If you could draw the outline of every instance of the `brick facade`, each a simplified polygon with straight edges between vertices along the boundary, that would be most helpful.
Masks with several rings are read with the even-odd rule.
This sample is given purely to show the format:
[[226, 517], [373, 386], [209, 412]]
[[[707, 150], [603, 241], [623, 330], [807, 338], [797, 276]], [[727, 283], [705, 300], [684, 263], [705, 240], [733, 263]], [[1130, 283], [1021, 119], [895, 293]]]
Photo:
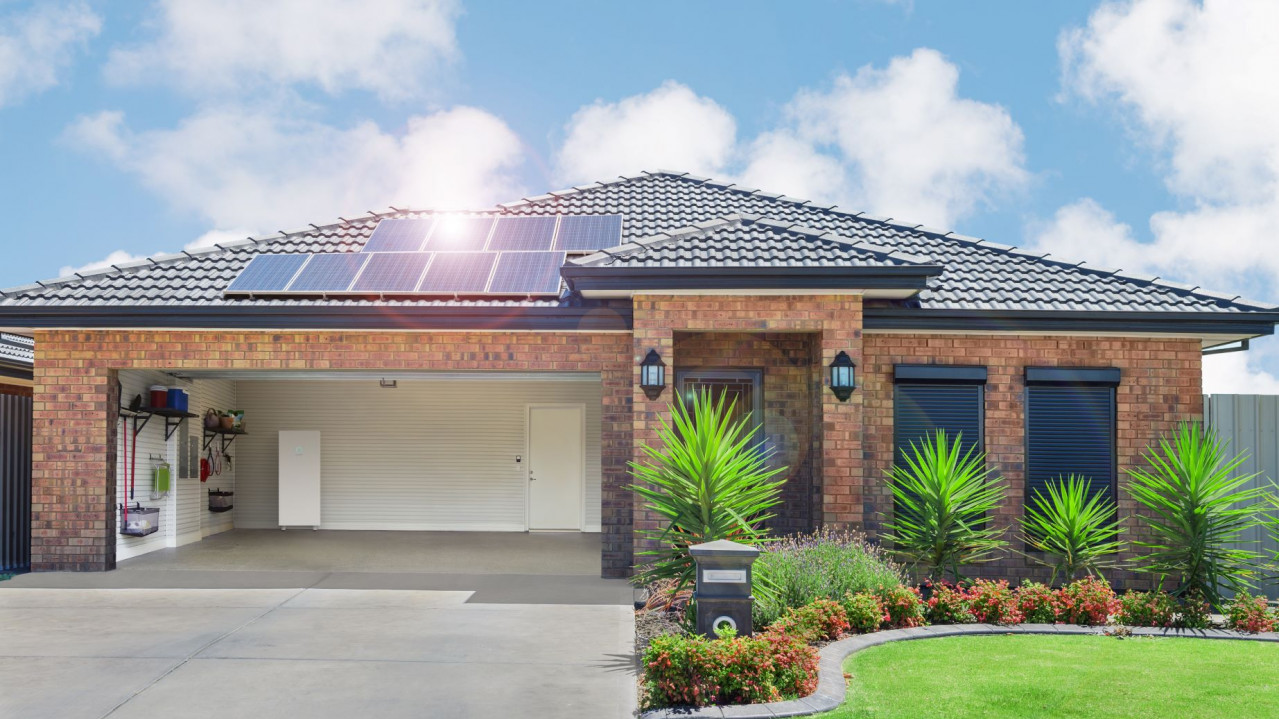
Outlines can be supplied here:
[[33, 456], [32, 561], [33, 570], [103, 570], [115, 567], [116, 515], [113, 504], [116, 490], [115, 457], [117, 419], [116, 372], [130, 369], [359, 370], [486, 370], [600, 372], [603, 385], [602, 442], [602, 574], [623, 577], [631, 565], [631, 504], [626, 467], [632, 453], [630, 336], [620, 333], [409, 332], [395, 333], [325, 332], [185, 332], [87, 331], [83, 332], [37, 332], [36, 343]]
[[[1162, 339], [973, 335], [871, 334], [866, 336], [862, 386], [866, 411], [865, 437], [867, 462], [865, 514], [871, 536], [892, 512], [892, 497], [883, 478], [893, 459], [893, 373], [895, 364], [940, 364], [983, 365], [989, 370], [985, 394], [985, 448], [989, 463], [1005, 481], [1007, 501], [996, 516], [996, 525], [1010, 528], [1007, 537], [1012, 541], [1024, 510], [1025, 488], [1024, 370], [1027, 366], [1119, 367], [1123, 375], [1116, 394], [1117, 454], [1120, 490], [1118, 497], [1120, 519], [1127, 533], [1135, 531], [1135, 503], [1122, 489], [1125, 469], [1140, 465], [1142, 451], [1183, 420], [1202, 420], [1201, 349], [1197, 339]], [[1018, 581], [1023, 577], [1048, 578], [1045, 573], [1014, 552], [1003, 560], [986, 566], [978, 573]], [[1134, 580], [1131, 574], [1119, 573], [1112, 578], [1121, 584]]]
[[[354, 370], [478, 370], [599, 372], [602, 379], [603, 527], [602, 572], [607, 576], [625, 576], [633, 560], [633, 527], [655, 527], [655, 517], [631, 501], [627, 462], [640, 459], [640, 443], [654, 441], [658, 418], [672, 398], [678, 368], [763, 368], [765, 432], [781, 448], [793, 482], [777, 530], [792, 531], [823, 523], [877, 532], [892, 505], [883, 477], [893, 458], [893, 366], [902, 363], [986, 365], [986, 452], [1007, 484], [1008, 501], [995, 520], [1010, 528], [1020, 519], [1024, 494], [1024, 367], [1029, 366], [1120, 367], [1124, 375], [1118, 390], [1117, 446], [1120, 472], [1138, 463], [1140, 451], [1180, 420], [1202, 418], [1200, 346], [1198, 340], [996, 335], [863, 334], [859, 296], [781, 296], [759, 297], [645, 295], [634, 298], [634, 333], [407, 332], [48, 331], [37, 333], [34, 400], [33, 569], [103, 570], [115, 566], [116, 372], [133, 369]], [[859, 388], [847, 402], [839, 402], [827, 388], [827, 366], [842, 349], [856, 362]], [[651, 402], [638, 386], [639, 363], [650, 348], [656, 348], [668, 365], [668, 391]], [[984, 572], [1014, 578], [1036, 574], [1017, 554]], [[1131, 528], [1134, 503], [1120, 492], [1120, 517]]]

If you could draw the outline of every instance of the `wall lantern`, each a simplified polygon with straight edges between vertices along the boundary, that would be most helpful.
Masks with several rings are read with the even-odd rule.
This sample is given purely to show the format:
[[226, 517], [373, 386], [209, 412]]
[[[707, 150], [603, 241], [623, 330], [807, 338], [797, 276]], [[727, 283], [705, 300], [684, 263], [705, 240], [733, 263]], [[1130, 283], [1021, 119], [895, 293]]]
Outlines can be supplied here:
[[854, 370], [855, 366], [848, 354], [844, 351], [840, 351], [829, 366], [830, 372], [830, 387], [833, 393], [840, 402], [847, 401], [855, 388]]
[[640, 385], [649, 400], [657, 400], [665, 388], [665, 364], [655, 349], [650, 349], [640, 366]]

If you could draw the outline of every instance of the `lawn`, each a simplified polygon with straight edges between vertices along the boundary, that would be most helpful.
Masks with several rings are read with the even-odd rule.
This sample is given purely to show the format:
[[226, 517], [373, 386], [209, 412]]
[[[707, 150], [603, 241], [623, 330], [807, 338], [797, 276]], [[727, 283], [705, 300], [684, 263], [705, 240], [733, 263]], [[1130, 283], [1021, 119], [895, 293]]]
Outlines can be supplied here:
[[851, 675], [847, 702], [824, 719], [951, 717], [1113, 717], [1240, 718], [1279, 717], [1279, 643], [1160, 638], [1117, 638], [1093, 636], [1061, 636], [1007, 635], [932, 639], [892, 643], [862, 651], [849, 658], [844, 669]]

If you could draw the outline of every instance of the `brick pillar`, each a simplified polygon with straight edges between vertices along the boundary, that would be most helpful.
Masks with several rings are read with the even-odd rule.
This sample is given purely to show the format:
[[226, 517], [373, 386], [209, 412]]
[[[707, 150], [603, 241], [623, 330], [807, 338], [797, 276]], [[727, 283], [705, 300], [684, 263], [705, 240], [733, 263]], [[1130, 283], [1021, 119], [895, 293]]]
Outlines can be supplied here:
[[118, 399], [114, 372], [70, 360], [58, 360], [41, 351], [42, 341], [37, 337], [33, 407], [32, 571], [103, 571], [115, 568], [116, 519], [115, 504]]
[[633, 508], [632, 495], [626, 488], [630, 483], [629, 463], [634, 453], [632, 404], [633, 398], [632, 364], [629, 352], [624, 351], [615, 362], [607, 363], [602, 370], [603, 398], [601, 435], [602, 477], [602, 505], [601, 510], [602, 532], [601, 574], [605, 577], [630, 577], [633, 562]]
[[[667, 310], [654, 300], [637, 298], [634, 303], [633, 356], [631, 366], [633, 382], [632, 405], [633, 429], [633, 461], [638, 463], [647, 461], [642, 448], [647, 445], [655, 446], [659, 444], [658, 429], [661, 418], [669, 418], [669, 403], [674, 397], [674, 375], [675, 365], [673, 332], [667, 321]], [[666, 364], [666, 389], [658, 399], [650, 401], [640, 385], [640, 364], [650, 349], [656, 349]], [[659, 528], [658, 516], [646, 509], [640, 499], [633, 496], [633, 527], [635, 531]], [[638, 554], [652, 544], [636, 536], [634, 543], [636, 564], [645, 561]]]
[[[822, 514], [824, 523], [844, 528], [861, 530], [865, 527], [864, 482], [874, 480], [863, 476], [866, 465], [863, 452], [863, 391], [860, 385], [864, 370], [862, 339], [862, 309], [860, 296], [830, 299], [830, 307], [822, 324], [818, 365], [821, 417], [821, 466]], [[856, 366], [858, 388], [847, 401], [840, 402], [829, 389], [829, 365], [840, 351], [846, 351]]]

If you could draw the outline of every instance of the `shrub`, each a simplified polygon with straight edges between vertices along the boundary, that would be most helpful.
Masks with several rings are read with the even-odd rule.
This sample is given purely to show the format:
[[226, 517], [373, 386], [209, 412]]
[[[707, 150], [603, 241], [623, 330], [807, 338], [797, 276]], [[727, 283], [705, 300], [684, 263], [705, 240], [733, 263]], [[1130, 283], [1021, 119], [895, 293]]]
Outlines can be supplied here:
[[1180, 612], [1177, 626], [1181, 628], [1194, 629], [1205, 629], [1211, 627], [1210, 615], [1212, 606], [1210, 602], [1197, 593], [1182, 594]]
[[691, 584], [696, 568], [688, 552], [689, 545], [724, 539], [756, 545], [766, 537], [763, 522], [774, 515], [768, 511], [779, 503], [783, 479], [774, 479], [787, 468], [768, 468], [769, 451], [762, 450], [756, 441], [749, 415], [734, 423], [732, 402], [726, 405], [724, 397], [714, 402], [708, 392], [695, 394], [690, 407], [683, 400], [671, 403], [671, 422], [662, 419], [657, 432], [663, 449], [642, 445], [646, 461], [630, 465], [636, 483], [629, 488], [645, 502], [645, 507], [663, 519], [665, 527], [639, 531], [655, 547], [638, 553], [648, 560], [637, 567], [637, 579], [645, 583], [663, 579], [675, 579], [677, 590]]
[[760, 703], [807, 695], [816, 689], [818, 678], [818, 653], [800, 639], [780, 632], [769, 632], [756, 637], [738, 637], [730, 630], [714, 640], [699, 636], [665, 635], [653, 638], [643, 657], [645, 706], [654, 708], [680, 705], [703, 706], [717, 704]]
[[773, 622], [789, 608], [800, 607], [819, 599], [842, 600], [847, 594], [871, 591], [877, 587], [901, 584], [903, 578], [902, 569], [886, 557], [880, 548], [867, 542], [861, 535], [829, 529], [825, 529], [809, 534], [788, 536], [766, 544], [753, 569], [758, 583], [768, 584], [767, 591], [757, 593], [753, 619], [759, 627]]
[[1265, 597], [1253, 597], [1245, 592], [1239, 592], [1226, 607], [1226, 621], [1229, 628], [1248, 633], [1270, 632], [1275, 630], [1277, 617], [1275, 612], [1271, 610]]
[[1016, 590], [1017, 607], [1023, 618], [1023, 622], [1050, 624], [1056, 622], [1056, 594], [1049, 586], [1040, 583], [1023, 580], [1022, 584]]
[[791, 609], [767, 629], [767, 633], [787, 635], [800, 639], [807, 643], [824, 640], [834, 640], [849, 629], [849, 622], [844, 607], [832, 600], [820, 599], [812, 603], [799, 608]]
[[1024, 620], [1016, 595], [1005, 580], [991, 581], [978, 579], [968, 591], [969, 610], [977, 622], [996, 624], [1017, 624]]
[[1027, 547], [1035, 551], [1023, 554], [1030, 560], [1052, 568], [1050, 584], [1055, 584], [1059, 576], [1068, 583], [1081, 573], [1091, 576], [1098, 575], [1100, 569], [1115, 566], [1113, 558], [1120, 550], [1123, 544], [1116, 539], [1119, 533], [1116, 505], [1099, 492], [1093, 493], [1089, 480], [1073, 475], [1065, 479], [1048, 483], [1046, 497], [1036, 489], [1034, 499], [1027, 505], [1022, 537]]
[[888, 617], [881, 602], [872, 592], [860, 592], [855, 594], [847, 594], [841, 602], [849, 624], [850, 631], [857, 633], [870, 633], [878, 630], [881, 625], [889, 621]]
[[963, 453], [960, 434], [949, 444], [945, 431], [939, 431], [917, 445], [912, 443], [910, 452], [905, 455], [905, 466], [897, 464], [887, 473], [895, 505], [894, 519], [886, 525], [885, 541], [891, 542], [895, 551], [913, 566], [923, 568], [930, 579], [941, 581], [948, 571], [957, 580], [962, 579], [960, 566], [992, 560], [1007, 543], [1001, 539], [1002, 531], [985, 522], [985, 517], [999, 507], [1004, 497], [1003, 485], [986, 466], [985, 455], [973, 448]]
[[1057, 621], [1065, 623], [1088, 625], [1105, 625], [1112, 614], [1118, 610], [1118, 599], [1108, 583], [1103, 579], [1088, 577], [1069, 584], [1056, 591]]
[[1170, 594], [1158, 591], [1152, 592], [1130, 591], [1119, 597], [1119, 607], [1115, 617], [1116, 622], [1130, 626], [1153, 627], [1177, 627], [1178, 617], [1178, 608], [1176, 600]]
[[1142, 518], [1151, 530], [1152, 539], [1133, 542], [1150, 551], [1136, 559], [1138, 569], [1174, 579], [1177, 595], [1198, 595], [1221, 607], [1223, 587], [1246, 592], [1259, 565], [1256, 553], [1232, 546], [1241, 541], [1244, 531], [1259, 523], [1258, 501], [1265, 494], [1261, 488], [1243, 488], [1256, 474], [1233, 476], [1246, 457], [1242, 454], [1226, 460], [1225, 444], [1214, 434], [1195, 423], [1182, 423], [1171, 439], [1161, 438], [1158, 451], [1146, 449], [1145, 456], [1152, 470], [1129, 469], [1128, 491], [1144, 509]]
[[971, 605], [968, 593], [963, 587], [946, 583], [940, 583], [932, 586], [932, 595], [927, 601], [927, 617], [929, 622], [933, 624], [959, 624], [972, 623], [977, 621], [971, 611]]
[[927, 607], [916, 589], [898, 584], [879, 587], [874, 592], [885, 612], [885, 627], [895, 629], [921, 626], [925, 624]]

